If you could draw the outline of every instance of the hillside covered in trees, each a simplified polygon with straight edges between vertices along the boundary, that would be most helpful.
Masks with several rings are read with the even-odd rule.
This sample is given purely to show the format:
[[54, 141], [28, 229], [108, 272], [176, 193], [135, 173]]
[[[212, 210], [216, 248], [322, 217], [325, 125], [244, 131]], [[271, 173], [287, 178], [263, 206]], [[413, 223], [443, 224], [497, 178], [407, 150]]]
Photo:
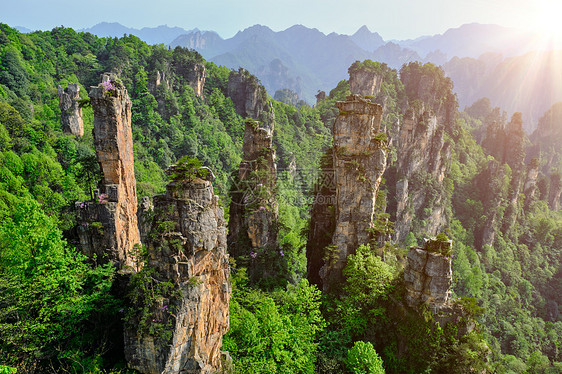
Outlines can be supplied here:
[[[132, 362], [126, 350], [134, 339], [160, 347], [176, 346], [178, 333], [174, 329], [185, 304], [200, 299], [208, 278], [199, 275], [181, 278], [164, 263], [181, 243], [184, 256], [198, 257], [184, 248], [205, 227], [202, 217], [212, 210], [217, 223], [214, 245], [228, 251], [221, 268], [230, 279], [215, 286], [229, 296], [228, 333], [221, 337], [224, 360], [220, 370], [243, 373], [562, 373], [562, 245], [561, 180], [562, 110], [557, 103], [543, 115], [534, 134], [525, 134], [520, 113], [508, 119], [501, 108], [493, 108], [485, 97], [460, 112], [451, 82], [437, 66], [412, 62], [397, 71], [374, 61], [355, 62], [349, 69], [350, 79], [339, 82], [329, 93], [320, 93], [315, 107], [272, 99], [254, 76], [242, 69], [237, 72], [205, 61], [197, 52], [179, 47], [150, 46], [131, 34], [122, 38], [100, 38], [63, 27], [25, 34], [0, 23], [0, 372], [136, 372], [152, 372]], [[126, 94], [130, 101], [130, 125], [136, 196], [140, 211], [154, 202], [153, 213], [139, 217], [141, 244], [133, 256], [139, 269], [133, 271], [83, 249], [110, 234], [102, 222], [87, 222], [77, 213], [86, 207], [110, 206], [114, 198], [98, 191], [111, 183], [100, 155], [99, 126], [100, 110], [92, 86], [110, 103]], [[74, 109], [81, 112], [83, 135], [71, 134], [60, 119], [66, 115], [61, 92], [69, 93], [78, 86]], [[183, 211], [182, 192], [194, 201], [205, 189], [209, 208]], [[444, 270], [430, 273], [415, 268], [416, 255], [434, 259]], [[416, 278], [418, 274], [445, 279], [434, 288]], [[431, 297], [419, 302], [413, 298], [418, 283]], [[186, 214], [200, 231], [187, 229], [189, 219], [174, 221]], [[100, 83], [100, 76], [107, 71], [112, 75]], [[368, 116], [353, 116], [360, 107]], [[160, 209], [173, 200], [176, 208]]]

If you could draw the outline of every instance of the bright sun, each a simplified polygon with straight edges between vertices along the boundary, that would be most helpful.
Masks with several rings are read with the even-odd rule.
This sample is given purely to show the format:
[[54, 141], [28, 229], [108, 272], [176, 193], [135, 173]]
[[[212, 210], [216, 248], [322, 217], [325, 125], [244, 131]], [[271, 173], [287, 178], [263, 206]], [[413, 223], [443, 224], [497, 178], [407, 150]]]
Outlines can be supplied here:
[[539, 6], [535, 23], [536, 30], [544, 37], [553, 38], [558, 38], [562, 37], [562, 1], [558, 0], [540, 0], [536, 4]]

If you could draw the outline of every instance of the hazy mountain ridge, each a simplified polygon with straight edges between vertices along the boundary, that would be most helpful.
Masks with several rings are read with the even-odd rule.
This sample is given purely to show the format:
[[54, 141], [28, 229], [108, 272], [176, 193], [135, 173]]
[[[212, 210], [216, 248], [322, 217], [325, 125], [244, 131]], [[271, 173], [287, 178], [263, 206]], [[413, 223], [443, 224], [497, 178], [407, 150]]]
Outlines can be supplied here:
[[515, 56], [523, 54], [535, 48], [531, 40], [537, 36], [517, 29], [490, 24], [484, 24], [472, 23], [463, 25], [457, 28], [453, 28], [449, 29], [442, 34], [438, 34], [431, 36], [418, 38], [414, 40], [398, 41], [395, 42], [401, 46], [415, 51], [423, 57], [430, 53], [439, 50], [444, 53], [450, 58], [455, 56], [462, 57], [471, 57], [476, 58], [485, 53], [492, 52], [501, 53], [506, 56]]
[[[353, 61], [369, 59], [383, 62], [396, 69], [411, 61], [431, 62], [442, 67], [455, 83], [455, 89], [461, 107], [467, 106], [482, 97], [489, 97], [492, 103], [499, 106], [510, 114], [517, 111], [523, 112], [525, 127], [529, 130], [533, 129], [540, 115], [556, 101], [562, 100], [562, 94], [554, 83], [558, 81], [554, 60], [546, 60], [538, 64], [544, 70], [535, 72], [548, 89], [541, 89], [525, 76], [525, 69], [531, 68], [529, 53], [542, 47], [532, 42], [535, 35], [511, 28], [473, 23], [450, 29], [443, 33], [430, 36], [422, 36], [415, 39], [386, 41], [378, 34], [363, 26], [352, 35], [345, 35], [334, 33], [326, 34], [316, 29], [295, 25], [285, 30], [275, 31], [266, 26], [256, 25], [240, 31], [230, 38], [224, 39], [214, 31], [186, 30], [164, 26], [139, 30], [128, 28], [117, 23], [102, 23], [84, 30], [100, 36], [119, 36], [126, 33], [133, 34], [150, 43], [168, 43], [172, 48], [179, 46], [195, 49], [206, 59], [233, 69], [243, 67], [257, 75], [272, 97], [277, 90], [289, 88], [311, 104], [315, 102], [315, 95], [320, 90], [328, 90], [347, 77], [347, 69]], [[515, 91], [521, 92], [515, 98], [505, 93]]]
[[499, 107], [510, 115], [515, 112], [523, 112], [524, 127], [530, 132], [535, 128], [538, 120], [552, 104], [562, 100], [562, 72], [559, 68], [562, 57], [562, 51], [549, 51], [547, 52], [530, 52], [520, 56], [504, 58], [498, 54], [490, 54], [482, 55], [479, 59], [467, 58], [460, 59], [456, 57], [447, 62], [443, 67], [448, 76], [455, 82], [455, 91], [457, 92], [461, 108], [469, 105], [482, 97], [490, 98], [492, 105]]
[[102, 37], [121, 37], [125, 34], [130, 34], [135, 35], [144, 41], [150, 44], [169, 44], [180, 35], [187, 34], [200, 31], [196, 28], [188, 30], [178, 27], [170, 27], [166, 25], [162, 25], [155, 27], [144, 27], [141, 29], [130, 28], [122, 25], [116, 22], [102, 22], [89, 28], [77, 30], [80, 31], [87, 32]]
[[[367, 27], [363, 27], [351, 36], [332, 33], [327, 35], [316, 29], [311, 29], [301, 25], [295, 25], [285, 30], [276, 32], [265, 26], [255, 25], [237, 33], [230, 39], [217, 39], [217, 34], [194, 32], [177, 37], [169, 46], [173, 47], [180, 46], [195, 49], [210, 61], [235, 69], [241, 66], [255, 73], [272, 95], [277, 89], [290, 88], [310, 103], [314, 102], [314, 96], [318, 90], [328, 90], [346, 77], [348, 66], [356, 60], [374, 58], [372, 53], [363, 49], [379, 47], [385, 43], [379, 34], [370, 32]], [[287, 80], [279, 79], [281, 73]]]

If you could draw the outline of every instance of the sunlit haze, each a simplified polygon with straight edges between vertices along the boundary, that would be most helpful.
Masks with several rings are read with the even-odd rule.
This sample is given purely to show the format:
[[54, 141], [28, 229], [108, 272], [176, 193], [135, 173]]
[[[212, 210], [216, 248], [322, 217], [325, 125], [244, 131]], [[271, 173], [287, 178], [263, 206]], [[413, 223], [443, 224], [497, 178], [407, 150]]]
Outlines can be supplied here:
[[100, 22], [118, 22], [128, 27], [138, 28], [162, 25], [177, 26], [187, 29], [215, 30], [225, 39], [239, 31], [255, 24], [267, 25], [277, 32], [296, 24], [318, 29], [325, 33], [335, 32], [345, 34], [352, 34], [363, 25], [380, 34], [385, 40], [415, 38], [420, 36], [442, 33], [451, 28], [474, 22], [521, 28], [531, 28], [552, 31], [559, 25], [556, 18], [560, 15], [560, 2], [556, 0], [445, 0], [412, 1], [408, 0], [381, 1], [351, 0], [344, 2], [337, 0], [292, 0], [272, 1], [256, 0], [224, 1], [217, 0], [197, 1], [162, 0], [157, 2], [144, 0], [101, 0], [94, 3], [63, 0], [24, 0], [18, 1], [0, 0], [0, 22], [35, 29], [49, 29], [62, 25], [79, 29], [90, 27]]

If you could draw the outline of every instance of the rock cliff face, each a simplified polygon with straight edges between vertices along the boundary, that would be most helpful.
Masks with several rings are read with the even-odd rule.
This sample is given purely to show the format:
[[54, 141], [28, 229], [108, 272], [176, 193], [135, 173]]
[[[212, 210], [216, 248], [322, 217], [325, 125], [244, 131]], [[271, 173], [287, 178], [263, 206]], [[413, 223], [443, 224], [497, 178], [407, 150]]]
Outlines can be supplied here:
[[203, 97], [203, 89], [205, 84], [206, 74], [205, 66], [202, 64], [194, 64], [193, 68], [188, 71], [187, 77], [189, 84], [193, 89], [196, 95], [201, 98]]
[[475, 232], [475, 247], [481, 250], [484, 245], [493, 245], [497, 231], [501, 222], [498, 218], [498, 213], [502, 204], [508, 197], [508, 187], [505, 182], [507, 174], [506, 168], [499, 162], [495, 160], [490, 160], [486, 168], [477, 175], [475, 180], [478, 191], [483, 191], [482, 201], [485, 215], [478, 223]]
[[423, 303], [428, 303], [432, 310], [438, 310], [444, 307], [449, 300], [451, 295], [450, 287], [452, 282], [451, 256], [443, 253], [451, 253], [452, 241], [443, 242], [433, 239], [426, 239], [423, 248], [411, 247], [407, 256], [407, 264], [404, 272], [404, 276], [406, 289], [406, 302], [411, 307], [416, 307]]
[[84, 132], [82, 114], [82, 110], [79, 105], [79, 94], [80, 88], [78, 84], [74, 83], [69, 83], [67, 88], [63, 89], [59, 84], [57, 91], [59, 99], [59, 105], [61, 112], [61, 120], [64, 133], [69, 133], [78, 136], [83, 136]]
[[306, 249], [307, 263], [307, 277], [311, 284], [317, 285], [319, 289], [323, 289], [323, 282], [320, 274], [320, 270], [324, 264], [324, 255], [327, 247], [331, 245], [333, 234], [335, 230], [335, 223], [336, 189], [333, 162], [333, 149], [329, 149], [323, 157], [321, 161], [321, 168], [320, 177], [313, 190], [314, 200], [310, 213], [311, 217], [308, 237]]
[[350, 71], [350, 78], [349, 80], [350, 90], [352, 94], [357, 94], [363, 96], [376, 96], [380, 91], [382, 81], [382, 77], [377, 72], [361, 69], [354, 71]]
[[141, 242], [137, 222], [137, 203], [136, 182], [134, 171], [133, 150], [131, 124], [131, 103], [126, 89], [108, 74], [104, 74], [99, 85], [92, 88], [89, 94], [92, 107], [94, 111], [94, 144], [102, 175], [101, 187], [94, 201], [77, 203], [80, 242], [83, 252], [90, 256], [95, 254], [98, 260], [113, 262], [119, 269], [138, 269], [135, 246]]
[[228, 95], [233, 101], [237, 113], [244, 117], [251, 118], [259, 121], [261, 127], [273, 130], [273, 126], [274, 116], [272, 104], [268, 99], [266, 90], [259, 82], [256, 77], [250, 74], [247, 70], [240, 68], [238, 72], [231, 72], [229, 76], [228, 87]]
[[536, 197], [537, 187], [537, 183], [539, 175], [540, 163], [537, 158], [533, 158], [527, 167], [525, 179], [525, 182], [523, 186], [523, 192], [526, 197], [526, 206], [528, 207], [529, 203]]
[[560, 202], [562, 195], [562, 185], [561, 174], [550, 174], [550, 180], [549, 197], [548, 201], [549, 205], [552, 210], [560, 210]]
[[229, 234], [228, 240], [229, 252], [247, 266], [251, 278], [264, 277], [268, 275], [266, 263], [274, 260], [278, 247], [277, 239], [278, 229], [278, 207], [276, 199], [276, 174], [275, 153], [272, 146], [272, 140], [274, 125], [274, 116], [272, 106], [263, 87], [257, 83], [257, 79], [242, 69], [238, 72], [232, 72], [229, 78], [228, 91], [235, 105], [237, 112], [241, 115], [247, 117], [243, 145], [243, 160], [240, 165], [238, 175], [232, 191], [232, 201], [230, 209]]
[[395, 236], [397, 241], [402, 241], [410, 231], [429, 233], [434, 236], [447, 224], [446, 208], [450, 203], [444, 182], [450, 165], [451, 153], [451, 145], [445, 138], [445, 133], [450, 131], [455, 122], [456, 104], [452, 90], [452, 83], [443, 76], [440, 80], [421, 69], [401, 70], [401, 79], [404, 85], [408, 100], [408, 105], [404, 115], [403, 123], [398, 126], [392, 136], [397, 155], [396, 165], [391, 168], [385, 177], [389, 183], [394, 183], [395, 193], [394, 200], [389, 206], [389, 210], [395, 223]]
[[[326, 291], [341, 280], [341, 272], [346, 263], [348, 255], [353, 254], [359, 245], [367, 243], [370, 238], [369, 228], [373, 227], [375, 208], [375, 202], [380, 182], [386, 166], [387, 148], [387, 136], [379, 131], [382, 115], [382, 106], [363, 99], [358, 95], [347, 96], [347, 101], [336, 103], [340, 112], [334, 124], [334, 147], [332, 155], [335, 194], [334, 209], [335, 207], [334, 228], [330, 245], [322, 249], [316, 248], [315, 244], [324, 242], [322, 238], [314, 236], [326, 234], [320, 226], [311, 228], [311, 236], [309, 236], [308, 257], [312, 260], [308, 270], [312, 271], [320, 266], [319, 277], [313, 273], [308, 273], [311, 281], [321, 281], [322, 288]], [[329, 207], [321, 207], [320, 197], [317, 193], [312, 219], [313, 223], [318, 218], [319, 222], [328, 223]], [[325, 217], [314, 217], [319, 214]]]
[[[177, 84], [187, 84], [193, 88], [194, 92], [198, 97], [203, 98], [203, 90], [206, 79], [206, 69], [204, 65], [200, 63], [185, 61], [179, 58], [178, 61], [171, 66], [165, 67], [162, 71], [158, 70], [153, 78], [150, 79], [148, 83], [148, 87], [151, 93], [155, 95], [160, 105], [162, 100], [164, 99], [159, 97], [157, 90], [161, 85], [166, 89], [170, 89]], [[175, 74], [181, 77], [179, 82], [175, 82], [173, 78]]]
[[154, 197], [154, 216], [151, 233], [147, 241], [149, 257], [146, 267], [153, 270], [152, 278], [161, 283], [170, 282], [170, 287], [148, 308], [152, 323], [171, 329], [174, 335], [167, 339], [138, 328], [141, 317], [137, 314], [130, 322], [125, 332], [125, 355], [130, 367], [144, 373], [213, 373], [220, 370], [222, 338], [229, 328], [228, 306], [231, 292], [229, 263], [226, 248], [226, 230], [223, 210], [218, 203], [218, 196], [214, 194], [211, 181], [198, 177], [188, 180], [176, 179], [167, 186], [166, 194]]

